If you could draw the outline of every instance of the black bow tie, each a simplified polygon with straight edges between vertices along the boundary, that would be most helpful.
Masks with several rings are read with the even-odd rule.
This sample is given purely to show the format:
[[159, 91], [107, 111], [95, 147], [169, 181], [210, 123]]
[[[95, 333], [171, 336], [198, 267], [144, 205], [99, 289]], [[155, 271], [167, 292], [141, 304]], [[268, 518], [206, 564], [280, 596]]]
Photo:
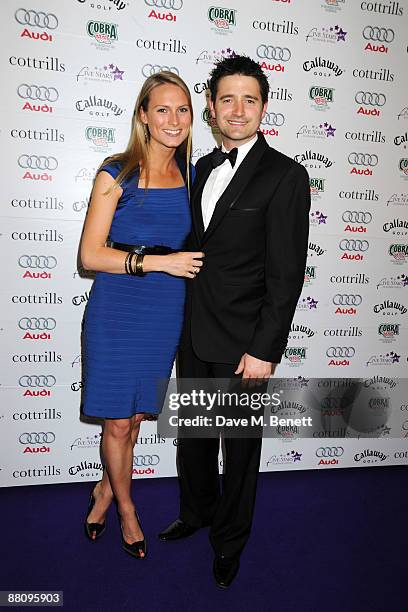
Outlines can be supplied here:
[[218, 148], [214, 148], [214, 149], [211, 155], [211, 161], [213, 168], [215, 168], [222, 164], [227, 158], [230, 162], [232, 167], [235, 165], [237, 157], [238, 149], [235, 147], [227, 153]]

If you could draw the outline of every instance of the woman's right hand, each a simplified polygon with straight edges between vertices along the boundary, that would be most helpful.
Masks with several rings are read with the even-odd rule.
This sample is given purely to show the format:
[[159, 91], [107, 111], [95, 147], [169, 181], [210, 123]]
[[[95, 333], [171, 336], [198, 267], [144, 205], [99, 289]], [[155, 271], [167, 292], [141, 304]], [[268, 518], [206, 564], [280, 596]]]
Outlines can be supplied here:
[[192, 279], [199, 273], [203, 264], [202, 260], [205, 256], [203, 252], [178, 252], [160, 257], [163, 260], [162, 271], [175, 276], [184, 277]]

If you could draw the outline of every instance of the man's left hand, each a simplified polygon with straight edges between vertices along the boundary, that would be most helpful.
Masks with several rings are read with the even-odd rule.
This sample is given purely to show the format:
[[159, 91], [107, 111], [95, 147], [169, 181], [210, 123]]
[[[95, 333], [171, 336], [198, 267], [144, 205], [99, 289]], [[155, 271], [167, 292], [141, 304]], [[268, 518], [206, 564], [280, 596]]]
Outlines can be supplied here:
[[247, 384], [251, 386], [263, 384], [268, 381], [271, 375], [273, 375], [277, 364], [261, 360], [246, 353], [241, 358], [235, 374], [239, 375], [242, 373], [243, 380], [247, 380]]

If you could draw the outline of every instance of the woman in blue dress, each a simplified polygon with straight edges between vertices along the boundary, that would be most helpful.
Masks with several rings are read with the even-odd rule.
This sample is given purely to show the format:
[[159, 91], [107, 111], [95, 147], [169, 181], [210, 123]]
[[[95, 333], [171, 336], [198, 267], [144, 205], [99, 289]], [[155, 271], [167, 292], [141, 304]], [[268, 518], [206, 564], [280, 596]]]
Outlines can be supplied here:
[[106, 159], [96, 177], [81, 243], [81, 257], [84, 268], [97, 272], [85, 313], [83, 333], [84, 355], [84, 378], [83, 411], [85, 415], [104, 418], [101, 452], [105, 465], [104, 475], [91, 494], [85, 526], [86, 533], [91, 540], [96, 540], [105, 531], [105, 516], [112, 499], [116, 499], [122, 532], [122, 546], [137, 559], [146, 557], [146, 543], [130, 493], [133, 452], [142, 419], [156, 416], [161, 408], [158, 399], [158, 382], [170, 376], [181, 332], [185, 292], [185, 278], [193, 278], [201, 270], [203, 253], [182, 252], [185, 239], [190, 229], [190, 219], [188, 194], [191, 182], [191, 139], [192, 107], [190, 94], [185, 82], [172, 72], [161, 72], [146, 79], [136, 102], [131, 137], [126, 151]]

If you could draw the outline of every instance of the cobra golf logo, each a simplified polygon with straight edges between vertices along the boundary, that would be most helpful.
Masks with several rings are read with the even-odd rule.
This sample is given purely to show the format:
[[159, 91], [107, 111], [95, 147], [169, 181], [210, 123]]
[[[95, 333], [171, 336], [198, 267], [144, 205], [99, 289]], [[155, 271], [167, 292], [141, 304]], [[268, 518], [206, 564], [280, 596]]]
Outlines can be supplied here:
[[133, 467], [132, 474], [145, 475], [154, 474], [155, 472], [154, 467], [158, 465], [160, 461], [160, 457], [157, 455], [138, 455], [133, 457]]
[[236, 10], [222, 7], [215, 7], [213, 6], [208, 9], [208, 18], [211, 23], [215, 26], [215, 29], [218, 33], [222, 32], [231, 31], [232, 27], [236, 25]]
[[400, 332], [400, 323], [385, 323], [379, 325], [378, 329], [378, 333], [382, 338], [382, 340], [386, 342], [390, 342], [394, 341]]
[[18, 260], [18, 265], [25, 270], [22, 278], [39, 279], [50, 279], [52, 276], [50, 270], [54, 269], [57, 264], [57, 260], [54, 256], [38, 255], [21, 255]]
[[111, 46], [113, 42], [118, 40], [118, 28], [117, 24], [106, 22], [91, 20], [87, 22], [86, 28], [87, 34], [95, 40], [98, 47], [101, 46]]
[[364, 253], [369, 249], [369, 243], [367, 240], [353, 239], [349, 239], [343, 238], [339, 243], [339, 249], [344, 253], [341, 257], [342, 260], [347, 260], [362, 261], [364, 258], [363, 252]]
[[329, 359], [328, 366], [350, 366], [350, 359], [355, 356], [355, 348], [351, 346], [348, 347], [344, 346], [330, 346], [326, 351], [326, 355]]
[[143, 0], [148, 7], [152, 7], [150, 13], [148, 14], [148, 18], [153, 18], [157, 20], [164, 20], [168, 22], [177, 22], [177, 15], [171, 11], [180, 11], [183, 6], [183, 0]]
[[404, 178], [408, 178], [408, 158], [401, 158], [398, 163], [398, 167], [401, 173]]
[[348, 162], [353, 166], [350, 172], [352, 174], [367, 176], [372, 176], [373, 174], [372, 168], [378, 165], [378, 157], [376, 154], [366, 153], [361, 153], [351, 152], [348, 157]]
[[93, 148], [97, 151], [108, 150], [111, 144], [115, 142], [115, 135], [116, 129], [112, 128], [96, 126], [88, 126], [85, 130], [85, 137], [89, 142], [93, 144]]
[[289, 48], [262, 44], [257, 47], [256, 53], [257, 57], [262, 61], [259, 62], [262, 69], [277, 72], [285, 72], [285, 63], [289, 61], [291, 57], [291, 52]]
[[203, 122], [207, 124], [208, 127], [215, 133], [219, 133], [219, 130], [218, 125], [216, 120], [212, 115], [210, 109], [207, 107], [205, 107], [202, 112], [202, 118]]
[[[18, 8], [14, 15], [17, 22], [25, 27], [20, 34], [20, 37], [25, 37], [34, 40], [45, 42], [53, 42], [53, 35], [49, 32], [55, 30], [58, 26], [58, 19], [56, 15], [52, 13], [46, 13], [42, 11], [28, 10], [24, 8]], [[28, 28], [36, 28], [41, 31], [33, 31]]]
[[51, 448], [48, 445], [53, 443], [55, 441], [56, 437], [54, 432], [49, 431], [47, 432], [27, 432], [21, 433], [18, 439], [20, 444], [24, 446], [23, 454], [30, 453], [47, 453], [51, 452]]
[[339, 459], [343, 456], [344, 452], [344, 448], [340, 446], [335, 446], [331, 447], [321, 447], [316, 450], [316, 457], [320, 459], [318, 465], [336, 465], [339, 463]]
[[18, 327], [25, 332], [24, 336], [21, 338], [24, 340], [47, 341], [52, 339], [51, 333], [56, 327], [56, 321], [54, 318], [36, 317], [22, 317], [18, 323]]
[[398, 244], [391, 244], [388, 249], [388, 252], [391, 257], [393, 262], [397, 264], [401, 264], [405, 263], [408, 259], [408, 244], [400, 243]]
[[309, 97], [313, 102], [313, 106], [321, 110], [325, 110], [329, 107], [329, 103], [332, 103], [334, 100], [334, 88], [333, 88], [314, 85], [309, 88]]
[[58, 162], [56, 158], [52, 156], [43, 156], [22, 154], [18, 159], [17, 162], [20, 168], [27, 169], [23, 176], [23, 180], [48, 181], [52, 181], [53, 176], [49, 172], [55, 171], [58, 167]]
[[42, 375], [35, 375], [31, 374], [21, 376], [18, 382], [20, 387], [25, 389], [22, 397], [51, 397], [52, 393], [50, 389], [56, 385], [56, 379], [53, 375], [47, 374], [49, 375], [40, 374]]
[[284, 352], [284, 357], [289, 361], [289, 365], [294, 367], [303, 365], [306, 359], [307, 355], [307, 347], [301, 347], [291, 346], [286, 348]]
[[382, 93], [362, 91], [361, 90], [355, 93], [355, 102], [360, 105], [357, 111], [357, 114], [362, 114], [368, 116], [380, 117], [381, 113], [380, 108], [386, 104], [386, 96]]
[[343, 230], [344, 232], [359, 233], [366, 233], [367, 229], [366, 225], [372, 222], [372, 216], [371, 212], [367, 211], [357, 211], [345, 210], [342, 215], [342, 220], [347, 224]]
[[386, 44], [392, 43], [395, 37], [395, 33], [393, 29], [376, 26], [367, 25], [363, 30], [362, 35], [365, 41], [369, 41], [364, 48], [365, 52], [366, 51], [381, 53], [388, 53], [389, 48]]
[[147, 78], [147, 77], [152, 76], [159, 73], [163, 71], [167, 71], [179, 75], [179, 69], [173, 66], [169, 66], [153, 64], [146, 64], [142, 67], [141, 71], [143, 76]]
[[261, 121], [261, 125], [260, 130], [264, 135], [277, 136], [279, 135], [279, 131], [277, 128], [282, 126], [285, 122], [285, 117], [282, 113], [266, 112], [265, 115]]

